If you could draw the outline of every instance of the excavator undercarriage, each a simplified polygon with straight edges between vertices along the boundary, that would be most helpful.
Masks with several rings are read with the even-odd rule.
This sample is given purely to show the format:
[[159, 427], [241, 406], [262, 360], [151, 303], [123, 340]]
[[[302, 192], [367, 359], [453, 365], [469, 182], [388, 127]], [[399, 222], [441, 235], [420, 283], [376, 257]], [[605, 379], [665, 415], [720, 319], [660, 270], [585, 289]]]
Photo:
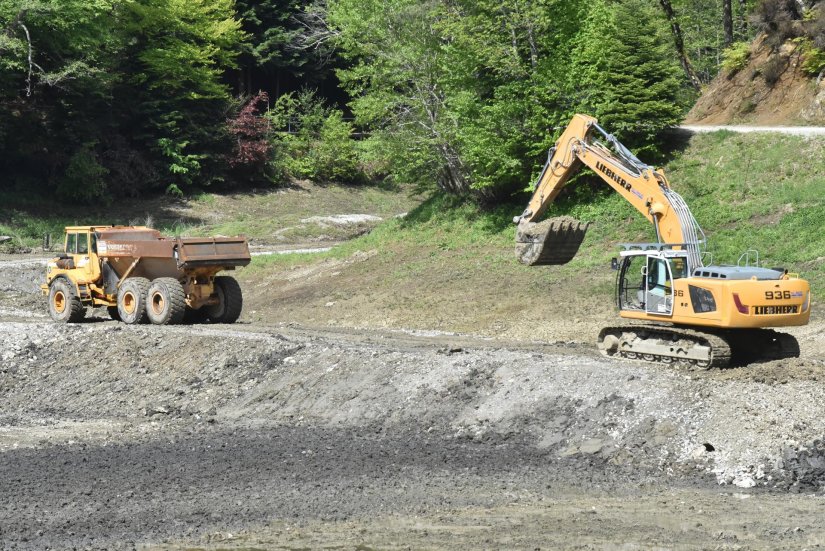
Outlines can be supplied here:
[[669, 364], [685, 364], [707, 369], [743, 365], [756, 361], [767, 361], [798, 357], [800, 352], [797, 340], [791, 335], [768, 329], [753, 329], [718, 331], [697, 330], [663, 325], [641, 325], [607, 326], [600, 331], [597, 346], [604, 356]]

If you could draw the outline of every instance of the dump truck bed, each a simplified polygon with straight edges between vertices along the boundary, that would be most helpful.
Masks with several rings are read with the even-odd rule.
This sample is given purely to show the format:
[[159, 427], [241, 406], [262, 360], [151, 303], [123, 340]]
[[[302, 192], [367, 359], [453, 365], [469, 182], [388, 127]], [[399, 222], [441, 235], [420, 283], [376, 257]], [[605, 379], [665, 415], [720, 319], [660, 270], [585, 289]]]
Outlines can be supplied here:
[[182, 269], [207, 266], [246, 266], [251, 260], [246, 239], [235, 237], [190, 238], [176, 238], [175, 243], [178, 256], [177, 260], [179, 265]]
[[113, 227], [95, 231], [98, 256], [108, 261], [118, 275], [122, 276], [136, 260], [140, 259], [133, 275], [143, 275], [150, 278], [166, 276], [174, 277], [184, 272], [205, 268], [231, 269], [236, 267], [249, 265], [251, 258], [246, 239], [242, 237], [164, 237], [156, 230], [147, 228]]

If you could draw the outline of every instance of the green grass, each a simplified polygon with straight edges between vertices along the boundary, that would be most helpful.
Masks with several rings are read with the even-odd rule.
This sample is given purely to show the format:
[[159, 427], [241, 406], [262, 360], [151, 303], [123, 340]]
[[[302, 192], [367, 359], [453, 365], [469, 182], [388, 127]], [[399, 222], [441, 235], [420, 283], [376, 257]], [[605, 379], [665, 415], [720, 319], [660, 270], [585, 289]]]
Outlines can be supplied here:
[[187, 199], [178, 199], [162, 196], [144, 200], [127, 199], [106, 204], [68, 205], [55, 200], [45, 199], [36, 200], [21, 194], [0, 193], [0, 235], [12, 235], [16, 246], [38, 247], [46, 233], [59, 240], [66, 225], [113, 224], [148, 224], [168, 235], [246, 235], [260, 242], [301, 242], [323, 237], [327, 239], [347, 239], [367, 228], [327, 226], [300, 222], [305, 218], [318, 215], [349, 214], [372, 214], [387, 218], [414, 207], [421, 200], [405, 188], [388, 189], [376, 186], [315, 185], [308, 183], [298, 183], [289, 188], [226, 194], [201, 192]]
[[[394, 245], [411, 245], [425, 253], [421, 261], [422, 265], [428, 265], [427, 259], [436, 257], [441, 253], [454, 251], [462, 253], [470, 261], [473, 257], [473, 250], [492, 248], [497, 249], [512, 248], [514, 229], [509, 221], [512, 217], [509, 207], [501, 207], [492, 211], [480, 211], [473, 203], [448, 196], [436, 195], [429, 198], [403, 218], [395, 218], [385, 221], [365, 236], [342, 244], [325, 253], [315, 254], [298, 254], [266, 256], [253, 258], [253, 266], [262, 268], [273, 265], [288, 266], [301, 264], [312, 258], [325, 258], [344, 259], [359, 251], [375, 250], [392, 257]], [[403, 271], [415, 270], [415, 263], [411, 265], [397, 266], [396, 270]]]
[[674, 187], [684, 195], [698, 220], [709, 236], [709, 250], [713, 255], [715, 263], [735, 263], [746, 249], [757, 249], [765, 265], [786, 267], [799, 272], [811, 281], [818, 297], [825, 296], [825, 180], [821, 171], [825, 161], [825, 139], [759, 134], [716, 133], [694, 137], [689, 148], [669, 165], [669, 175]]
[[[684, 150], [676, 153], [664, 169], [673, 187], [684, 196], [709, 239], [708, 250], [716, 264], [736, 264], [741, 254], [749, 249], [758, 249], [763, 266], [784, 266], [810, 280], [818, 297], [825, 297], [825, 179], [820, 172], [825, 163], [825, 140], [783, 136], [720, 132], [694, 136]], [[544, 270], [519, 266], [513, 255], [514, 232], [513, 217], [519, 214], [524, 205], [504, 205], [484, 211], [470, 202], [437, 195], [427, 200], [402, 220], [388, 220], [370, 233], [321, 255], [296, 255], [256, 258], [251, 270], [303, 264], [326, 258], [344, 259], [357, 251], [377, 250], [389, 265], [404, 250], [405, 264], [392, 266], [391, 277], [401, 282], [435, 270], [449, 269], [469, 280], [486, 277], [519, 278], [523, 269], [534, 270], [536, 281], [545, 281], [547, 277], [572, 277], [583, 271], [608, 267], [611, 257], [616, 256], [619, 243], [656, 240], [651, 225], [626, 202], [604, 185], [594, 190], [581, 181], [550, 210], [548, 217], [564, 214], [593, 222], [578, 256], [568, 265]], [[597, 291], [609, 295], [613, 291], [606, 287]]]
[[224, 196], [208, 194], [209, 200], [200, 195], [192, 205], [194, 212], [222, 213], [221, 220], [208, 221], [192, 229], [192, 235], [247, 235], [260, 240], [278, 238], [293, 242], [308, 241], [322, 236], [328, 239], [346, 239], [352, 237], [353, 228], [326, 226], [301, 221], [307, 217], [340, 214], [371, 214], [388, 219], [399, 213], [399, 209], [410, 210], [421, 200], [412, 195], [407, 188], [390, 189], [374, 186], [354, 186], [332, 185], [320, 186], [303, 184], [291, 189], [273, 193], [253, 193]]

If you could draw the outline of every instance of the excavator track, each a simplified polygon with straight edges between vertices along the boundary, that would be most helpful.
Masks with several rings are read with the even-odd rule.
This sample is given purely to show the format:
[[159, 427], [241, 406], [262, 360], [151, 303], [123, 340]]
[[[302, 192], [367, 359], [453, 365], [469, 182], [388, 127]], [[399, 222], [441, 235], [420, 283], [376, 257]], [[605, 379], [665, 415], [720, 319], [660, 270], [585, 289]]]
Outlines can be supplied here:
[[516, 239], [516, 256], [521, 263], [532, 266], [545, 265], [559, 265], [568, 263], [575, 256], [583, 241], [589, 224], [569, 217], [556, 217], [537, 223], [524, 223], [518, 227]]
[[669, 364], [674, 363], [687, 363], [706, 369], [728, 367], [731, 357], [731, 347], [729, 342], [724, 336], [695, 330], [651, 325], [610, 326], [601, 330], [598, 340], [598, 346], [603, 355], [607, 356]]

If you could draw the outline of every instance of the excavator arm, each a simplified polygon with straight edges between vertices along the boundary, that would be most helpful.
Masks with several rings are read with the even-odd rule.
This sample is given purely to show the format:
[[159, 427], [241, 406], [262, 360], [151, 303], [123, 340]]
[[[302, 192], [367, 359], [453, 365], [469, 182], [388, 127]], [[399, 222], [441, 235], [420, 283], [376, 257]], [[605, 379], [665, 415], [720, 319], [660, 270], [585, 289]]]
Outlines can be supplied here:
[[584, 166], [589, 167], [654, 225], [658, 242], [689, 250], [690, 270], [701, 266], [701, 250], [705, 242], [705, 236], [683, 199], [672, 189], [663, 173], [643, 163], [615, 138], [599, 126], [596, 118], [576, 114], [550, 152], [533, 194], [524, 212], [513, 220], [519, 225], [516, 235], [516, 253], [522, 263], [532, 265], [565, 264], [572, 259], [583, 241], [588, 224], [566, 217], [539, 221], [570, 178]]

